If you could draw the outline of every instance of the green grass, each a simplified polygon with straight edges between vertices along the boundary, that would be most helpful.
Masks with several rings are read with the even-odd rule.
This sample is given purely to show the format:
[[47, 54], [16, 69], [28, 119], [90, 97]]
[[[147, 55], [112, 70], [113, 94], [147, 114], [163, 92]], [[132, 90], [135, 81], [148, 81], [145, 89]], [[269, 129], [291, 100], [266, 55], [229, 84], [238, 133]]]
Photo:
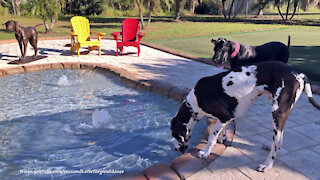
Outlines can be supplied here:
[[290, 35], [291, 39], [290, 56], [289, 63], [297, 67], [307, 73], [310, 79], [318, 81], [314, 83], [320, 84], [320, 43], [320, 35], [319, 37], [320, 27], [297, 27], [295, 28], [289, 28], [285, 29], [257, 31], [253, 32], [235, 33], [224, 34], [208, 36], [204, 36], [185, 38], [179, 38], [160, 40], [150, 40], [149, 42], [162, 46], [173, 49], [178, 51], [195, 55], [200, 57], [207, 58], [212, 58], [213, 52], [213, 44], [211, 43], [211, 39], [214, 38], [224, 37], [231, 40], [250, 45], [259, 45], [267, 42], [274, 41], [280, 41], [287, 45], [288, 39], [288, 35]]

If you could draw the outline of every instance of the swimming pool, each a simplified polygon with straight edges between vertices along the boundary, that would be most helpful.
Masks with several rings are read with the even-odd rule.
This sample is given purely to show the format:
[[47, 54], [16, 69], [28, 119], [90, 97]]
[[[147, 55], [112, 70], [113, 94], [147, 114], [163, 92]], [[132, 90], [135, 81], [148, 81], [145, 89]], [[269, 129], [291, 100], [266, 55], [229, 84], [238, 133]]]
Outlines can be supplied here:
[[[59, 179], [103, 179], [117, 174], [113, 173], [96, 174], [96, 172], [109, 172], [113, 170], [121, 172], [140, 171], [157, 163], [162, 162], [167, 163], [181, 154], [173, 150], [172, 138], [170, 134], [170, 120], [177, 113], [180, 103], [159, 95], [144, 91], [138, 91], [119, 81], [110, 74], [106, 74], [98, 71], [80, 70], [53, 70], [0, 77], [0, 179], [32, 179], [37, 178], [46, 179], [50, 178]], [[206, 124], [202, 121], [195, 129], [191, 144], [195, 145], [203, 135]], [[76, 173], [80, 170], [97, 170], [93, 173]]]

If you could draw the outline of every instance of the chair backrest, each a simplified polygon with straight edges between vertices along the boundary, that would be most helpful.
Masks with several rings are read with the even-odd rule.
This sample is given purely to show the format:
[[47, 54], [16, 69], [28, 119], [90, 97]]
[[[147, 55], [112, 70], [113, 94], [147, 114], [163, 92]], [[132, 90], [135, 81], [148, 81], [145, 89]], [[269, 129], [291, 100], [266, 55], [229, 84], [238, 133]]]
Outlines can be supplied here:
[[140, 32], [140, 24], [139, 20], [131, 18], [129, 18], [124, 20], [123, 19], [122, 26], [122, 42], [132, 41], [136, 41], [137, 34]]
[[70, 19], [70, 20], [72, 27], [74, 33], [78, 35], [78, 41], [85, 41], [90, 40], [90, 27], [89, 20], [87, 18], [79, 16], [75, 16]]

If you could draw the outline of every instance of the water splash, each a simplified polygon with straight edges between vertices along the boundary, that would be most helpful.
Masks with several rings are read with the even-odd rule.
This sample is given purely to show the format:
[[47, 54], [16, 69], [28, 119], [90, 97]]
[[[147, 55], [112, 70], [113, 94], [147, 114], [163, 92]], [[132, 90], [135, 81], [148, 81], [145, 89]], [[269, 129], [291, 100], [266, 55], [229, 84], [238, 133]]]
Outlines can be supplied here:
[[70, 83], [67, 76], [66, 75], [62, 75], [59, 79], [57, 84], [61, 86], [68, 86], [72, 84]]
[[108, 111], [103, 109], [99, 110], [100, 109], [95, 109], [95, 110], [92, 116], [92, 122], [94, 127], [97, 128], [102, 127], [100, 126], [106, 125], [109, 121], [110, 123], [111, 117], [111, 116]]

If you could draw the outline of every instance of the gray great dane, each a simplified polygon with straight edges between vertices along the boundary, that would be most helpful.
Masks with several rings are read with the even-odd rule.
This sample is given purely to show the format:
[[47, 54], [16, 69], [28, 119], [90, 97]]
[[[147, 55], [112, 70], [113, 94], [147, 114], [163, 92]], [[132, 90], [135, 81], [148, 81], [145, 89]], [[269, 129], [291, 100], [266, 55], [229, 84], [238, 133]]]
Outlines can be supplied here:
[[212, 148], [216, 143], [220, 133], [224, 131], [229, 123], [244, 113], [255, 100], [258, 97], [264, 94], [269, 94], [272, 98], [272, 106], [271, 108], [273, 120], [273, 133], [271, 149], [266, 161], [257, 168], [258, 172], [264, 172], [272, 167], [277, 153], [282, 145], [283, 132], [286, 121], [293, 106], [297, 101], [304, 89], [311, 104], [320, 110], [320, 105], [315, 102], [312, 96], [311, 86], [306, 75], [298, 70], [287, 64], [276, 61], [268, 61], [249, 66], [243, 66], [230, 71], [223, 72], [216, 75], [200, 79], [195, 86], [189, 93], [180, 107], [178, 113], [172, 118], [171, 125], [171, 133], [175, 141], [175, 149], [183, 153], [187, 149], [193, 127], [200, 118], [205, 117], [211, 120], [218, 120], [210, 135], [205, 149], [199, 152], [198, 157], [205, 158], [209, 156]]
[[224, 38], [220, 38], [217, 40], [212, 39], [211, 42], [215, 45], [214, 50], [214, 55], [212, 60], [217, 66], [222, 67], [224, 63], [226, 63], [229, 59], [231, 69], [233, 69], [241, 66], [252, 65], [260, 62], [269, 61], [280, 61], [284, 63], [288, 62], [289, 55], [290, 37], [289, 35], [288, 40], [288, 46], [280, 42], [271, 42], [258, 46], [253, 46], [243, 45], [238, 42], [230, 41]]

